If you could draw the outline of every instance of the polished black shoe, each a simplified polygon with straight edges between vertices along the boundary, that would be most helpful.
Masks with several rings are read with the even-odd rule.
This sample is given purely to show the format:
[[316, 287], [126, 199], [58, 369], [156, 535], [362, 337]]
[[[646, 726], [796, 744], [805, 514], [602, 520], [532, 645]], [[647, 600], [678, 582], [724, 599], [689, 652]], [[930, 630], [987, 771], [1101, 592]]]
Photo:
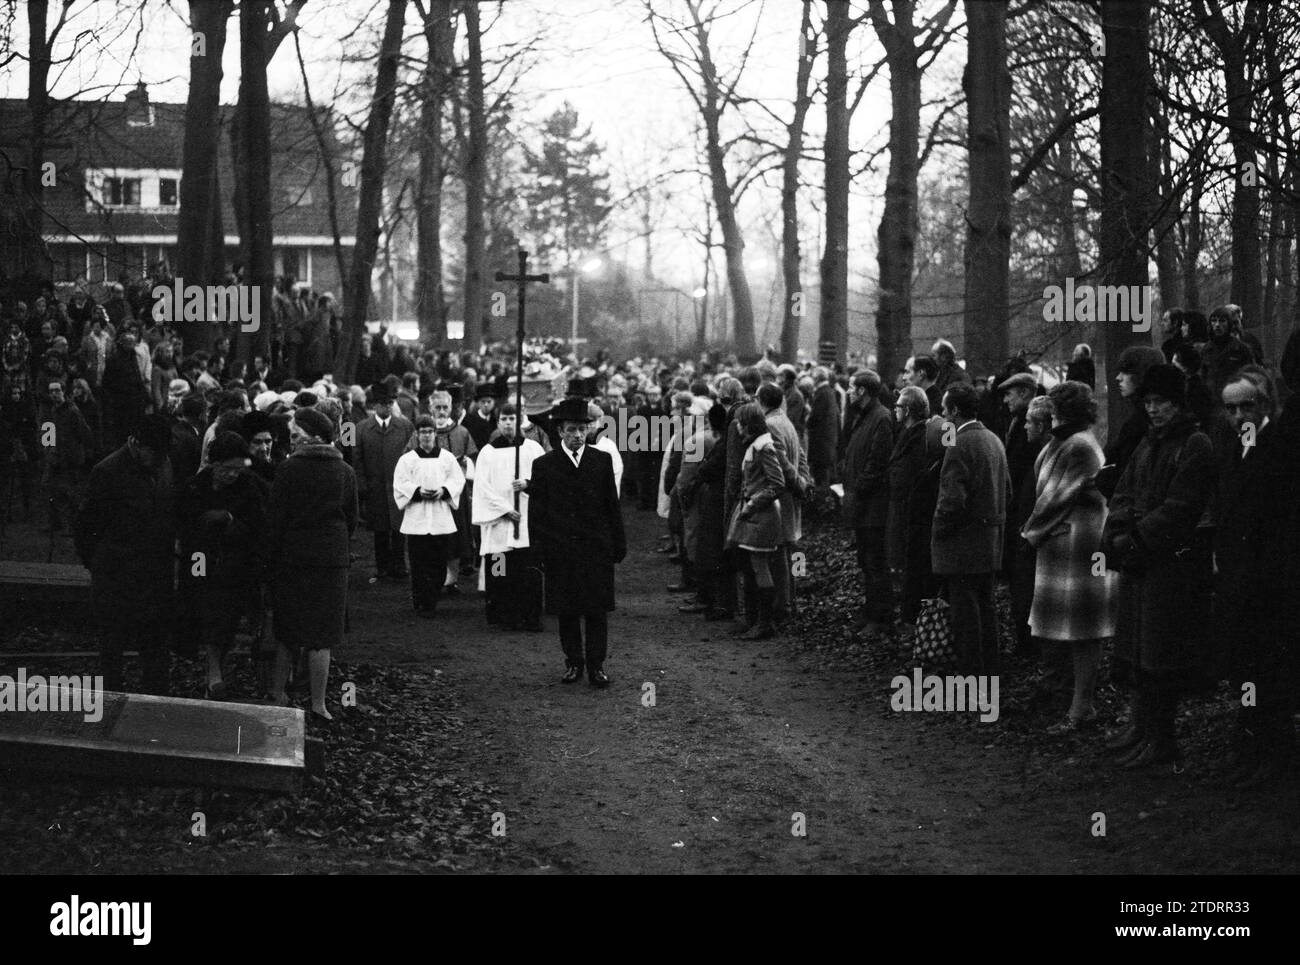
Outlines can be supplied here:
[[666, 591], [670, 593], [678, 593], [689, 592], [694, 588], [686, 584], [680, 583], [667, 585]]
[[681, 613], [688, 614], [705, 613], [710, 610], [710, 605], [698, 602], [693, 602], [678, 606], [677, 610]]
[[462, 595], [460, 588], [454, 584], [444, 586], [441, 590], [442, 596], [454, 597], [458, 597]]
[[597, 669], [588, 674], [589, 680], [592, 685], [599, 688], [604, 688], [608, 687], [610, 683], [610, 679], [603, 669]]
[[578, 681], [583, 675], [583, 668], [578, 666], [569, 666], [561, 679], [561, 683], [568, 684]]

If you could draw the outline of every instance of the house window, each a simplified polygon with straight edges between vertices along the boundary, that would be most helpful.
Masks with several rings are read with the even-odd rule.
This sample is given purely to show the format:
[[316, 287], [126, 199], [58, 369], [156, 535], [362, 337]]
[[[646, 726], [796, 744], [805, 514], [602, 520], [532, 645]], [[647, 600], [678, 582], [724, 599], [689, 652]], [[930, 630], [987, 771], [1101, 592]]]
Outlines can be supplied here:
[[141, 203], [141, 179], [137, 177], [106, 177], [104, 183], [104, 204], [114, 206], [125, 206], [138, 207]]
[[170, 207], [178, 206], [178, 180], [174, 178], [162, 177], [159, 183], [159, 206]]

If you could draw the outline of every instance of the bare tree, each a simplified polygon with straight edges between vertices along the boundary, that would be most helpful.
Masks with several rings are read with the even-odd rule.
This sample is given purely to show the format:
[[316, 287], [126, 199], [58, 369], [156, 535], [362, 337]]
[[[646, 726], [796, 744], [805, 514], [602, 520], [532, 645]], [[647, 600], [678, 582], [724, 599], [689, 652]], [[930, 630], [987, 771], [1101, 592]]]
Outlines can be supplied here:
[[363, 153], [360, 175], [355, 248], [345, 296], [345, 311], [341, 336], [334, 363], [336, 376], [342, 381], [350, 381], [359, 351], [360, 338], [364, 331], [371, 292], [371, 281], [378, 248], [379, 226], [387, 151], [388, 129], [396, 98], [397, 80], [406, 10], [406, 0], [389, 0], [388, 9], [370, 110], [363, 136]]
[[800, 46], [792, 118], [786, 129], [786, 144], [782, 159], [782, 208], [781, 257], [785, 296], [780, 341], [780, 350], [783, 361], [794, 362], [798, 351], [801, 319], [806, 310], [801, 280], [798, 205], [799, 171], [798, 166], [803, 150], [805, 120], [812, 101], [811, 71], [816, 55], [816, 39], [811, 27], [811, 0], [803, 0], [800, 28]]
[[469, 350], [477, 352], [481, 345], [483, 329], [484, 293], [483, 289], [486, 235], [483, 212], [486, 189], [486, 154], [488, 150], [482, 51], [482, 33], [477, 2], [467, 2], [464, 9], [468, 47], [466, 112], [468, 119], [469, 138], [463, 156], [463, 170], [466, 203], [464, 305], [464, 344]]
[[[179, 203], [176, 274], [190, 283], [203, 285], [219, 283], [224, 269], [224, 234], [218, 161], [220, 137], [220, 87], [223, 75], [222, 60], [226, 43], [228, 21], [234, 9], [233, 0], [190, 0], [191, 36], [190, 83], [186, 107]], [[211, 347], [213, 327], [204, 321], [185, 323], [182, 329], [187, 346], [202, 350]]]
[[[1148, 37], [1150, 6], [1148, 0], [1102, 0], [1104, 52], [1100, 111], [1101, 187], [1103, 201], [1099, 231], [1100, 279], [1106, 285], [1145, 286], [1148, 282], [1150, 167], [1147, 156], [1147, 88], [1150, 76]], [[1100, 326], [1107, 374], [1116, 372], [1120, 353], [1129, 345], [1149, 343], [1149, 334], [1134, 332], [1131, 325], [1110, 320]], [[1108, 393], [1109, 426], [1116, 426], [1123, 421], [1123, 400], [1118, 392]]]
[[1254, 328], [1262, 323], [1260, 228], [1260, 145], [1253, 127], [1254, 86], [1249, 76], [1248, 66], [1258, 45], [1265, 4], [1260, 0], [1247, 0], [1241, 24], [1235, 31], [1228, 24], [1218, 0], [1192, 0], [1192, 8], [1199, 23], [1220, 53], [1227, 96], [1228, 136], [1233, 149], [1235, 164], [1232, 212], [1232, 267], [1231, 300], [1242, 307], [1245, 326]]
[[440, 341], [444, 337], [447, 313], [442, 276], [441, 224], [443, 185], [446, 172], [443, 148], [443, 108], [454, 67], [454, 41], [455, 25], [451, 0], [430, 0], [427, 9], [421, 0], [416, 0], [416, 6], [424, 25], [427, 56], [421, 87], [421, 146], [416, 197], [417, 213], [417, 263], [415, 301], [421, 333]]
[[970, 202], [966, 216], [967, 232], [965, 258], [965, 356], [977, 372], [992, 371], [1005, 361], [1009, 352], [1009, 313], [1011, 221], [1010, 75], [1007, 58], [1006, 31], [1007, 3], [1003, 0], [984, 2], [967, 1], [968, 59], [963, 81], [968, 113], [968, 167]]
[[889, 145], [890, 161], [885, 193], [885, 204], [878, 235], [879, 297], [877, 310], [878, 370], [893, 373], [911, 352], [912, 305], [911, 300], [917, 225], [917, 184], [920, 167], [919, 146], [922, 76], [947, 38], [946, 29], [957, 1], [950, 0], [930, 19], [928, 26], [915, 23], [915, 0], [893, 0], [894, 19], [891, 23], [882, 0], [871, 0], [868, 11], [874, 28], [885, 49], [890, 74], [891, 112]]
[[[705, 152], [717, 222], [722, 232], [729, 288], [732, 297], [736, 351], [743, 356], [756, 356], [753, 306], [743, 258], [744, 241], [736, 213], [736, 204], [744, 187], [744, 178], [732, 180], [727, 171], [727, 154], [734, 141], [724, 141], [721, 130], [724, 113], [738, 102], [737, 87], [754, 44], [758, 20], [737, 66], [729, 79], [722, 76], [714, 60], [710, 44], [710, 28], [721, 16], [718, 3], [705, 10], [700, 0], [683, 0], [691, 18], [689, 23], [678, 22], [655, 10], [647, 0], [646, 11], [657, 48], [683, 83], [701, 115], [705, 133]], [[666, 35], [676, 36], [687, 48], [686, 54], [674, 49]]]

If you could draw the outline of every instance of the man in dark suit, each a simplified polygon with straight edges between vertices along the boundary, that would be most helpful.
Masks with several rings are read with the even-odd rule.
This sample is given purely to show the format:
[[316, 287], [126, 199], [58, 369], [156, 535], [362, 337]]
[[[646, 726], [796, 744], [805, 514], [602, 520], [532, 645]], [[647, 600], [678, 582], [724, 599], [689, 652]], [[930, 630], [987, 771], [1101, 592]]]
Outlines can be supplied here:
[[172, 618], [175, 524], [173, 483], [168, 455], [172, 445], [172, 425], [159, 413], [142, 417], [123, 444], [92, 469], [85, 500], [77, 520], [74, 545], [81, 561], [91, 572], [91, 606], [100, 635], [100, 670], [107, 690], [123, 690], [123, 652], [132, 646], [139, 650], [145, 693], [164, 694], [168, 691], [170, 659], [167, 649], [167, 625]]
[[[586, 672], [593, 686], [608, 687], [609, 679], [603, 668], [607, 650], [608, 612], [614, 609], [614, 566], [626, 556], [625, 533], [615, 485], [612, 459], [608, 454], [585, 444], [590, 414], [585, 400], [569, 397], [552, 410], [552, 419], [559, 427], [562, 445], [535, 460], [526, 491], [530, 497], [530, 538], [537, 541], [544, 562], [546, 611], [559, 618], [559, 634], [566, 662], [562, 683], [576, 682]], [[582, 627], [585, 620], [585, 651]]]
[[403, 513], [396, 505], [393, 489], [393, 477], [398, 459], [403, 455], [414, 430], [412, 423], [394, 411], [395, 405], [387, 384], [380, 382], [374, 388], [374, 414], [357, 427], [353, 466], [357, 479], [362, 514], [374, 534], [376, 573], [371, 582], [383, 578], [402, 579], [408, 576], [405, 561], [405, 541], [400, 531]]
[[844, 486], [843, 511], [846, 523], [854, 532], [858, 565], [862, 571], [863, 589], [863, 608], [854, 628], [873, 635], [887, 627], [893, 616], [893, 595], [885, 548], [885, 528], [889, 505], [888, 468], [894, 442], [894, 425], [891, 413], [879, 400], [883, 385], [879, 375], [870, 369], [854, 374], [852, 402], [849, 409], [852, 421], [846, 428], [847, 445], [840, 475]]
[[962, 661], [962, 673], [989, 675], [998, 674], [998, 643], [994, 593], [994, 575], [1001, 561], [1009, 482], [1008, 468], [1003, 443], [976, 419], [979, 397], [970, 382], [951, 383], [943, 397], [943, 442], [946, 448], [940, 474], [939, 493], [933, 521], [931, 551], [934, 575], [945, 578], [955, 642]]
[[816, 486], [823, 488], [830, 486], [840, 441], [840, 426], [841, 418], [839, 397], [829, 379], [829, 373], [825, 368], [819, 367], [813, 371], [816, 384], [812, 404], [807, 418], [808, 446], [808, 459]]

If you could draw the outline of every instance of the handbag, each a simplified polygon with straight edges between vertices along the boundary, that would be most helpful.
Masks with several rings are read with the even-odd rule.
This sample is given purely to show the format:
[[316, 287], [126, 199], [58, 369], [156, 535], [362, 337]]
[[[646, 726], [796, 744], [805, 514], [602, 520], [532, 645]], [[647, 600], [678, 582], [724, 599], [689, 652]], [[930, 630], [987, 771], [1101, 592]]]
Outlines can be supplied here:
[[949, 604], [946, 600], [937, 597], [922, 600], [916, 623], [916, 629], [912, 647], [912, 661], [916, 666], [931, 670], [943, 670], [955, 667], [959, 663], [952, 630]]

